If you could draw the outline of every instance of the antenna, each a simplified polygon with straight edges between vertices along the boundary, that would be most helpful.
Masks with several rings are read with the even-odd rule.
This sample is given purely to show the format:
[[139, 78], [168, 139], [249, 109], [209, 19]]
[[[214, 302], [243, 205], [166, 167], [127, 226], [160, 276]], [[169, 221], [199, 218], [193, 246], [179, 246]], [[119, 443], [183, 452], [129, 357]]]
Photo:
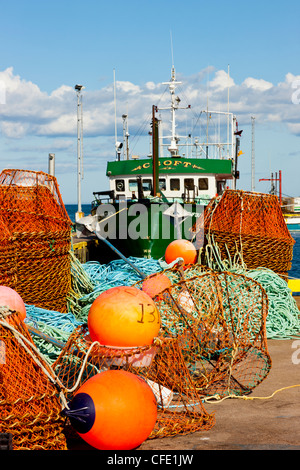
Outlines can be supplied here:
[[171, 52], [172, 64], [172, 68], [174, 68], [174, 61], [173, 48], [172, 33], [172, 31], [170, 31], [170, 35], [171, 47]]
[[117, 142], [117, 130], [116, 113], [116, 90], [115, 73], [115, 69], [113, 69], [114, 85], [114, 103], [115, 119], [115, 145]]
[[75, 215], [76, 220], [80, 219], [83, 215], [81, 201], [81, 179], [83, 179], [83, 124], [82, 101], [82, 97], [81, 92], [85, 87], [77, 84], [74, 88], [77, 94], [77, 183], [78, 205], [78, 210]]
[[209, 68], [208, 66], [207, 81], [207, 114], [207, 121], [206, 138], [206, 144], [207, 142], [206, 149], [206, 158], [208, 158], [208, 136], [209, 118], [209, 111], [208, 113], [209, 105], [209, 98], [208, 94], [209, 80]]
[[229, 156], [229, 89], [230, 71], [230, 67], [228, 63], [228, 96], [227, 111], [228, 115], [227, 116], [227, 148], [227, 152]]
[[255, 117], [251, 116], [252, 126], [252, 144], [251, 163], [251, 191], [255, 191]]
[[115, 141], [116, 155], [116, 159], [119, 160], [120, 160], [121, 148], [123, 147], [123, 143], [117, 141], [117, 126], [116, 107], [116, 88], [115, 73], [115, 69], [113, 69], [114, 75], [114, 102], [115, 120]]

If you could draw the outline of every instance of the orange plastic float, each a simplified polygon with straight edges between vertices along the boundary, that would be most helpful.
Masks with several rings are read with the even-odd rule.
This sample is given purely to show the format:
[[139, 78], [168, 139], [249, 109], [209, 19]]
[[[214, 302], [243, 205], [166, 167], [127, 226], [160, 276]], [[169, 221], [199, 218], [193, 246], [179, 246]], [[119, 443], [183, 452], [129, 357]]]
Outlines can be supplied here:
[[101, 294], [95, 299], [90, 308], [88, 315], [88, 328], [92, 341], [98, 341], [100, 344], [118, 347], [122, 347], [126, 346], [130, 347], [150, 345], [159, 332], [160, 326], [160, 315], [154, 302], [148, 294], [135, 287], [127, 286], [120, 286], [111, 288]]
[[165, 261], [169, 264], [174, 261], [178, 258], [183, 258], [185, 264], [192, 264], [196, 263], [197, 259], [197, 251], [192, 242], [184, 239], [175, 240], [170, 243], [167, 247], [165, 253]]
[[146, 279], [143, 283], [142, 286], [142, 290], [148, 294], [151, 298], [153, 298], [161, 292], [168, 287], [170, 287], [172, 284], [170, 280], [165, 274], [159, 273]]
[[14, 310], [20, 313], [20, 317], [23, 321], [26, 317], [26, 308], [23, 300], [19, 294], [13, 289], [9, 287], [5, 286], [0, 286], [0, 305], [9, 307], [12, 310]]
[[129, 372], [121, 370], [109, 370], [100, 373], [87, 380], [79, 389], [63, 413], [70, 418], [71, 424], [81, 437], [90, 445], [100, 450], [129, 450], [138, 447], [150, 434], [154, 428], [157, 417], [157, 402], [150, 386], [141, 378]]

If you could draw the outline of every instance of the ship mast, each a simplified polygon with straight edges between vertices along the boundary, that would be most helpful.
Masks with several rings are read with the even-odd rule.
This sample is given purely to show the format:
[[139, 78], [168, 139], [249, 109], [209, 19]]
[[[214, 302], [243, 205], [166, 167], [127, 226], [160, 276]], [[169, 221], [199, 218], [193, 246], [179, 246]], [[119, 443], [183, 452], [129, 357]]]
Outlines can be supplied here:
[[175, 95], [176, 85], [183, 83], [176, 80], [175, 68], [173, 64], [171, 72], [171, 80], [168, 82], [163, 82], [164, 85], [168, 85], [171, 96], [171, 106], [166, 108], [159, 108], [159, 110], [163, 110], [167, 109], [171, 110], [171, 136], [165, 136], [165, 138], [170, 138], [170, 144], [168, 149], [172, 157], [179, 157], [178, 152], [178, 145], [179, 138], [176, 133], [176, 109], [190, 109], [190, 104], [189, 106], [180, 108], [179, 105], [180, 101], [181, 101], [179, 97]]

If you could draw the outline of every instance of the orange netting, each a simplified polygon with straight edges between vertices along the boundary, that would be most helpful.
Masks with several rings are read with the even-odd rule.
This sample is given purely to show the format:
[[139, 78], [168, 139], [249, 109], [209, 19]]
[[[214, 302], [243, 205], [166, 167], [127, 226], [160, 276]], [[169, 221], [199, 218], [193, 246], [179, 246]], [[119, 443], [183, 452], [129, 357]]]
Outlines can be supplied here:
[[20, 319], [17, 312], [12, 311], [4, 307], [0, 307], [0, 405], [1, 409], [0, 418], [0, 432], [12, 434], [13, 450], [66, 450], [66, 439], [64, 433], [64, 421], [60, 415], [61, 409], [58, 390], [52, 380], [53, 375], [48, 366], [37, 352], [26, 326]]
[[205, 250], [202, 254], [202, 263], [207, 256], [212, 258], [218, 266], [219, 261], [240, 259], [247, 269], [254, 269], [260, 267], [265, 267], [270, 269], [282, 276], [286, 276], [291, 267], [291, 263], [293, 255], [293, 246], [295, 242], [290, 234], [282, 214], [278, 199], [275, 195], [270, 195], [262, 193], [253, 193], [236, 190], [226, 190], [222, 195], [211, 200], [194, 228], [200, 239], [204, 230], [204, 244]]
[[[220, 396], [241, 395], [250, 393], [269, 373], [271, 366], [271, 359], [267, 350], [266, 321], [268, 309], [268, 299], [265, 291], [258, 282], [243, 275], [224, 272], [216, 274], [202, 265], [176, 266], [163, 272], [172, 280], [172, 285], [156, 296], [154, 300], [160, 312], [161, 320], [160, 334], [150, 346], [131, 348], [115, 348], [92, 343], [89, 334], [87, 324], [78, 327], [70, 337], [65, 347], [53, 365], [54, 370], [64, 387], [75, 392], [87, 379], [101, 371], [109, 369], [124, 369], [142, 377], [152, 386], [157, 398], [158, 406], [158, 416], [156, 424], [149, 438], [155, 438], [206, 430], [214, 425], [214, 416], [207, 414], [203, 405], [203, 399], [216, 395]], [[153, 274], [148, 278], [154, 278], [159, 274]]]
[[161, 315], [162, 329], [168, 336], [177, 337], [182, 354], [191, 377], [200, 395], [241, 395], [249, 393], [268, 375], [271, 367], [271, 359], [267, 350], [266, 320], [268, 309], [268, 300], [266, 292], [259, 283], [243, 275], [225, 272], [218, 273], [210, 272], [204, 273], [195, 277], [189, 277], [168, 288], [154, 298]]
[[75, 330], [61, 354], [52, 367], [66, 388], [76, 390], [89, 378], [99, 372], [110, 369], [122, 369], [144, 378], [151, 387], [156, 397], [158, 405], [158, 414], [156, 424], [148, 439], [159, 438], [179, 434], [183, 434], [210, 429], [215, 423], [214, 414], [210, 415], [205, 411], [198, 392], [182, 355], [177, 338], [156, 338], [151, 345], [142, 347], [123, 349], [115, 349], [111, 347], [101, 346], [97, 343], [92, 343], [89, 337], [87, 325], [83, 325]]
[[0, 283], [15, 289], [21, 296], [25, 303], [32, 304], [46, 309], [67, 312], [67, 297], [71, 284], [70, 257], [69, 253], [71, 245], [71, 222], [63, 204], [55, 177], [42, 172], [15, 170], [3, 170], [0, 176], [0, 227], [1, 231], [0, 240]]

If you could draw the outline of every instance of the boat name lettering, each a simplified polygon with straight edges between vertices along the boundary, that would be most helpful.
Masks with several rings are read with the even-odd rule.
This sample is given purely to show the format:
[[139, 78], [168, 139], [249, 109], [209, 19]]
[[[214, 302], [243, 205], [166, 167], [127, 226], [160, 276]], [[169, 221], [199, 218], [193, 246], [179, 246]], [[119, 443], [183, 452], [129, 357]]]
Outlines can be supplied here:
[[[187, 161], [173, 160], [175, 161], [170, 160], [166, 160], [162, 162], [159, 161], [158, 164], [160, 166], [171, 168], [169, 167], [175, 167], [179, 165], [181, 165], [185, 168], [189, 167], [190, 166], [194, 169], [204, 170], [203, 169], [203, 168], [192, 163]], [[141, 170], [142, 169], [146, 169], [150, 168], [150, 162], [147, 162], [142, 165], [140, 165], [132, 169], [132, 172]]]

